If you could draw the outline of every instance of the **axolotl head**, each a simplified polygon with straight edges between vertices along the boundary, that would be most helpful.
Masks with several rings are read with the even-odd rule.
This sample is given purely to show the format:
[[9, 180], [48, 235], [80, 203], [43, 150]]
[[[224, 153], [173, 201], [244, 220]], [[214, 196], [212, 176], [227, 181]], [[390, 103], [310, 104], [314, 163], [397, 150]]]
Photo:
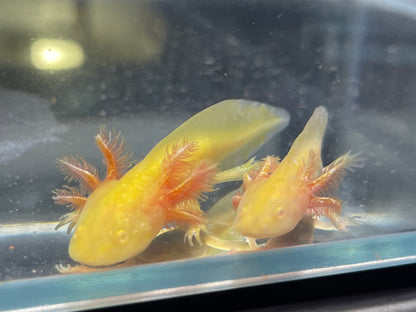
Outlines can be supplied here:
[[133, 257], [145, 249], [155, 237], [163, 226], [164, 216], [159, 214], [164, 212], [148, 204], [144, 196], [139, 204], [130, 201], [128, 196], [122, 196], [118, 189], [113, 189], [111, 180], [108, 185], [104, 184], [95, 190], [89, 197], [78, 219], [69, 247], [69, 253], [72, 259], [80, 263], [91, 266], [107, 266], [117, 264]]
[[280, 236], [292, 230], [299, 222], [305, 214], [308, 197], [306, 193], [299, 193], [299, 185], [289, 185], [285, 183], [279, 184], [273, 184], [271, 189], [268, 184], [268, 179], [251, 186], [244, 193], [238, 206], [236, 218], [233, 225], [234, 229], [239, 233], [245, 236], [259, 239]]

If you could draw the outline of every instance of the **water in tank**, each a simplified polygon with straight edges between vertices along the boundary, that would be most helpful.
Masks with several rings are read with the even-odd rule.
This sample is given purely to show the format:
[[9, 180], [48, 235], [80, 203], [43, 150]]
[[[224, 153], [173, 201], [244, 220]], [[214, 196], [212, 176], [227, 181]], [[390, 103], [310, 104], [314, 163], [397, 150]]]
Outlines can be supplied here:
[[0, 309], [75, 310], [157, 299], [412, 263], [416, 261], [416, 211], [414, 204], [416, 142], [414, 138], [416, 63], [416, 6], [410, 1], [243, 1], [93, 1], [6, 1], [0, 7]]

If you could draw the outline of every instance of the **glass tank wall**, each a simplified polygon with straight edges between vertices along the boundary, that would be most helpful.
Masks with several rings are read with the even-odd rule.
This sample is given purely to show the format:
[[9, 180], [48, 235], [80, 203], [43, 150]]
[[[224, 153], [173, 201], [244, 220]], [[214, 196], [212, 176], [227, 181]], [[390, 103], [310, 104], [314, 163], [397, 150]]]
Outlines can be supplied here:
[[[0, 310], [36, 307], [40, 310], [74, 310], [197, 293], [416, 262], [415, 155], [416, 71], [416, 5], [409, 1], [158, 1], [89, 1], [19, 1], [5, 0], [0, 3]], [[347, 171], [335, 196], [342, 202], [341, 219], [346, 228], [338, 230], [324, 217], [305, 219], [290, 233], [277, 236], [273, 244], [264, 246], [264, 240], [258, 240], [259, 248], [250, 252], [222, 251], [193, 241], [193, 247], [183, 240], [186, 231], [179, 229], [161, 234], [128, 265], [109, 269], [65, 274], [57, 269], [80, 265], [67, 253], [71, 236], [66, 233], [67, 225], [55, 230], [60, 218], [71, 210], [52, 199], [55, 190], [67, 183], [56, 161], [64, 156], [78, 155], [96, 167], [102, 177], [105, 172], [102, 156], [94, 141], [102, 125], [122, 132], [128, 149], [137, 163], [163, 138], [193, 115], [225, 99], [241, 99], [260, 102], [286, 110], [290, 116], [290, 123], [253, 154], [259, 161], [268, 154], [284, 158], [316, 107], [324, 106], [330, 116], [322, 148], [324, 167], [346, 152], [359, 153], [360, 166]], [[237, 182], [220, 183], [199, 202], [207, 215], [222, 197], [240, 188], [242, 175]], [[245, 112], [230, 113], [230, 130], [233, 125]], [[234, 140], [227, 130], [217, 140]], [[233, 212], [232, 198], [228, 197], [225, 210]], [[241, 155], [242, 161], [232, 165], [241, 165], [251, 155]], [[104, 226], [90, 231], [111, 232]]]

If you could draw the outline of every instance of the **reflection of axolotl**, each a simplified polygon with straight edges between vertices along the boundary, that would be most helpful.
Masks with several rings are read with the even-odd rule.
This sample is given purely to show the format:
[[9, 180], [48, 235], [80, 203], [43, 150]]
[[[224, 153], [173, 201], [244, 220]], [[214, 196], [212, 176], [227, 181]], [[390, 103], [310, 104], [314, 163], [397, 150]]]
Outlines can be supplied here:
[[294, 229], [305, 216], [312, 215], [323, 215], [329, 218], [338, 229], [342, 229], [343, 225], [338, 217], [341, 209], [341, 201], [330, 196], [336, 191], [341, 178], [345, 174], [345, 170], [360, 165], [361, 160], [355, 156], [347, 153], [337, 159], [328, 166], [323, 168], [321, 157], [321, 148], [328, 118], [327, 112], [324, 107], [317, 107], [302, 132], [294, 142], [287, 155], [281, 162], [275, 157], [266, 157], [260, 169], [255, 169], [244, 175], [243, 184], [243, 193], [236, 195], [233, 199], [234, 206], [237, 211], [233, 226], [235, 231], [244, 236], [257, 239], [277, 237], [285, 234]]
[[[197, 203], [203, 192], [211, 191], [214, 184], [226, 181], [240, 180], [248, 167], [244, 165], [221, 172], [217, 170], [228, 169], [254, 152], [277, 132], [287, 126], [289, 117], [286, 111], [259, 103], [241, 100], [227, 100], [214, 105], [192, 117], [157, 144], [145, 158], [123, 175], [130, 158], [124, 152], [124, 142], [120, 133], [101, 131], [96, 137], [96, 143], [103, 154], [107, 170], [105, 179], [100, 179], [96, 169], [79, 157], [64, 157], [58, 161], [62, 170], [68, 176], [68, 180], [80, 181], [80, 188], [68, 187], [56, 190], [54, 199], [57, 203], [71, 206], [76, 210], [64, 216], [58, 227], [69, 223], [68, 233], [74, 228], [74, 233], [70, 241], [69, 254], [76, 261], [89, 266], [107, 266], [116, 264], [131, 258], [144, 250], [162, 229], [173, 226], [185, 229], [187, 238], [191, 243], [194, 236], [198, 239], [199, 231], [203, 226], [204, 214]], [[63, 272], [71, 269], [61, 268]]]

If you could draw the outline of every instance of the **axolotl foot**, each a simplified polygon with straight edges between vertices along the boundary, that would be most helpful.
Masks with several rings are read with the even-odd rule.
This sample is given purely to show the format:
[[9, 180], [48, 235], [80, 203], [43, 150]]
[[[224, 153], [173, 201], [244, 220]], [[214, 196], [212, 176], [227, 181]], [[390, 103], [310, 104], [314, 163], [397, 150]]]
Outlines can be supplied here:
[[108, 267], [91, 267], [84, 265], [78, 265], [72, 266], [68, 264], [66, 266], [61, 264], [57, 265], [55, 265], [56, 270], [60, 273], [64, 274], [79, 273], [84, 273], [95, 272], [104, 271], [115, 268], [115, 267], [126, 266], [126, 264], [124, 263], [119, 265]]
[[65, 214], [59, 218], [60, 222], [58, 224], [55, 228], [55, 230], [57, 230], [61, 227], [67, 224], [69, 224], [69, 225], [67, 229], [67, 234], [70, 234], [76, 223], [78, 219], [80, 212], [79, 210]]
[[205, 227], [202, 225], [191, 225], [187, 230], [184, 237], [184, 242], [188, 242], [190, 246], [193, 246], [193, 239], [195, 238], [196, 241], [201, 245], [202, 245], [201, 237], [200, 236], [201, 230], [205, 230]]
[[55, 265], [56, 270], [60, 273], [65, 274], [76, 273], [80, 273], [95, 272], [104, 271], [116, 268], [121, 268], [130, 266], [135, 264], [134, 260], [132, 259], [131, 259], [124, 262], [114, 265], [102, 267], [92, 267], [84, 265], [83, 264], [79, 265], [72, 266], [69, 264], [65, 266], [65, 265], [61, 264]]
[[184, 242], [188, 241], [189, 245], [193, 247], [193, 238], [201, 245], [205, 245], [219, 250], [233, 251], [245, 251], [254, 250], [258, 247], [255, 240], [250, 238], [243, 241], [234, 241], [224, 240], [212, 234], [208, 231], [204, 225], [193, 225], [185, 232]]
[[96, 271], [94, 268], [88, 267], [84, 265], [80, 265], [72, 266], [68, 264], [68, 265], [59, 264], [54, 266], [59, 273], [65, 274], [74, 273], [82, 273]]

